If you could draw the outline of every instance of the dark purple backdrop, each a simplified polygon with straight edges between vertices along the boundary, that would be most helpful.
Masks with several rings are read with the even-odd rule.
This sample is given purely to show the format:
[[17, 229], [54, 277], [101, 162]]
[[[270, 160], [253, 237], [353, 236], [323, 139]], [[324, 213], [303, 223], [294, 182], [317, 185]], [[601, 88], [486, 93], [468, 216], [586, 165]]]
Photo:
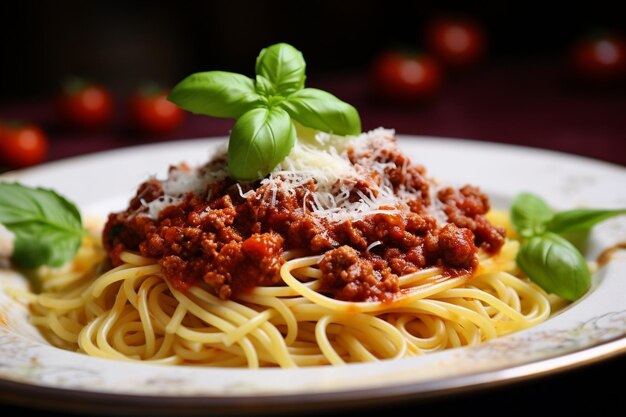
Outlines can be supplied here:
[[[158, 137], [139, 136], [128, 129], [127, 100], [134, 88], [148, 80], [170, 87], [192, 72], [217, 69], [253, 74], [255, 56], [261, 48], [277, 41], [290, 42], [303, 52], [307, 61], [308, 85], [324, 88], [359, 108], [365, 129], [384, 126], [403, 134], [429, 135], [520, 144], [574, 153], [626, 165], [626, 89], [623, 84], [596, 89], [581, 86], [569, 79], [564, 57], [570, 42], [593, 28], [625, 29], [626, 21], [610, 2], [600, 1], [585, 5], [565, 4], [557, 6], [535, 1], [517, 2], [484, 1], [446, 3], [447, 9], [434, 1], [411, 2], [313, 1], [236, 2], [238, 1], [158, 1], [128, 4], [121, 2], [22, 2], [12, 5], [2, 2], [0, 13], [4, 20], [17, 22], [20, 26], [0, 25], [3, 58], [0, 81], [0, 120], [23, 120], [42, 124], [51, 141], [49, 160], [112, 148], [166, 140], [227, 135], [232, 121], [190, 115], [176, 132]], [[489, 40], [486, 60], [474, 71], [449, 76], [439, 97], [426, 105], [397, 105], [378, 101], [370, 96], [366, 73], [372, 60], [380, 51], [397, 46], [422, 49], [422, 26], [433, 14], [444, 12], [467, 14], [479, 20], [485, 27]], [[60, 128], [55, 117], [53, 98], [64, 78], [70, 75], [86, 76], [105, 84], [118, 99], [113, 125], [99, 132], [84, 133]]]

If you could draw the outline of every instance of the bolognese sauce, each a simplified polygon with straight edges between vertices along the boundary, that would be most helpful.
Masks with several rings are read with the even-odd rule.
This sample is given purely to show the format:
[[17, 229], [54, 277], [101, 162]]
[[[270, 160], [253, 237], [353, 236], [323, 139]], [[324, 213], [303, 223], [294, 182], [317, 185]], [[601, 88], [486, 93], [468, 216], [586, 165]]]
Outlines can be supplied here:
[[[390, 300], [399, 290], [399, 277], [432, 266], [440, 267], [448, 277], [473, 272], [477, 266], [479, 248], [493, 254], [504, 244], [505, 230], [489, 223], [485, 216], [490, 207], [487, 196], [477, 188], [469, 185], [460, 188], [442, 187], [429, 177], [422, 166], [412, 164], [396, 145], [395, 137], [387, 131], [379, 131], [354, 140], [363, 142], [346, 146], [340, 156], [354, 175], [345, 175], [326, 183], [312, 174], [299, 176], [283, 169], [271, 174], [269, 178], [246, 184], [238, 183], [225, 175], [219, 175], [172, 195], [167, 182], [151, 179], [143, 183], [125, 211], [110, 214], [103, 233], [105, 247], [113, 265], [121, 265], [120, 254], [124, 251], [134, 251], [158, 261], [166, 278], [174, 288], [184, 291], [195, 285], [207, 287], [222, 299], [228, 299], [258, 286], [269, 286], [281, 283], [280, 269], [288, 252], [320, 255], [321, 291], [334, 299], [349, 301]], [[170, 176], [204, 178], [214, 170], [223, 170], [226, 162], [223, 156], [218, 156], [204, 167], [194, 170], [184, 164], [170, 168]]]

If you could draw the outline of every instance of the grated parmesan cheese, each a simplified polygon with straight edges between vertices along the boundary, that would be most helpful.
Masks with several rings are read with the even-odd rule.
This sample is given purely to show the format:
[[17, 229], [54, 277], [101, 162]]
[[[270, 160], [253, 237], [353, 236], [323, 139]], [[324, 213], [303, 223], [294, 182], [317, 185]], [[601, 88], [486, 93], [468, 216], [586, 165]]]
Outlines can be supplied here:
[[[300, 135], [289, 155], [265, 178], [260, 183], [272, 194], [261, 194], [252, 189], [244, 193], [241, 184], [236, 184], [241, 198], [269, 199], [269, 205], [275, 205], [279, 194], [283, 193], [292, 194], [300, 187], [313, 182], [316, 192], [306, 192], [301, 210], [308, 211], [316, 217], [332, 223], [338, 223], [350, 220], [355, 221], [376, 213], [392, 214], [409, 209], [407, 204], [419, 191], [403, 185], [395, 192], [389, 179], [386, 175], [379, 175], [380, 183], [373, 182], [371, 178], [372, 171], [383, 174], [386, 168], [396, 168], [395, 162], [385, 160], [385, 155], [398, 150], [394, 130], [379, 128], [354, 137], [343, 137], [321, 132], [311, 135]], [[227, 144], [225, 142], [206, 165], [192, 169], [184, 165], [172, 167], [167, 178], [160, 182], [165, 196], [150, 202], [141, 202], [147, 209], [145, 214], [155, 219], [164, 207], [180, 202], [185, 193], [204, 194], [209, 185], [222, 181], [228, 177], [227, 160]], [[428, 210], [438, 222], [445, 223], [448, 219], [442, 208], [442, 204], [436, 197], [439, 186], [435, 181], [430, 181], [429, 190], [431, 205]], [[355, 187], [359, 184], [367, 184], [366, 193]], [[408, 159], [402, 167], [403, 175], [407, 173]]]

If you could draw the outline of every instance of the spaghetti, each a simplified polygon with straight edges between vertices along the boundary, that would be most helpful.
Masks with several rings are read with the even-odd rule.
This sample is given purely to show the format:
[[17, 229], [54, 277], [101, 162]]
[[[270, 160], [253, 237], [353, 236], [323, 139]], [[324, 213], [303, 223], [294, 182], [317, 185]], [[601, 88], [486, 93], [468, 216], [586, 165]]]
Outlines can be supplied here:
[[[88, 238], [73, 262], [62, 270], [49, 270], [44, 274], [41, 293], [29, 295], [34, 323], [55, 346], [103, 358], [173, 364], [255, 368], [272, 366], [291, 367], [341, 364], [402, 358], [444, 349], [473, 345], [535, 325], [548, 318], [552, 309], [548, 295], [521, 275], [514, 262], [519, 243], [503, 237], [503, 230], [487, 222], [485, 215], [488, 208], [482, 195], [472, 189], [461, 193], [446, 187], [433, 192], [434, 183], [399, 154], [386, 130], [364, 136], [361, 151], [352, 142], [343, 149], [324, 150], [324, 155], [343, 155], [344, 161], [334, 162], [334, 175], [318, 170], [314, 175], [298, 166], [302, 158], [288, 158], [275, 172], [255, 186], [226, 183], [215, 160], [201, 170], [172, 169], [170, 175], [177, 183], [159, 182], [155, 190], [143, 185], [127, 211], [111, 215], [104, 230], [104, 248], [96, 237]], [[336, 168], [348, 160], [353, 177]], [[185, 192], [173, 191], [183, 183]]]

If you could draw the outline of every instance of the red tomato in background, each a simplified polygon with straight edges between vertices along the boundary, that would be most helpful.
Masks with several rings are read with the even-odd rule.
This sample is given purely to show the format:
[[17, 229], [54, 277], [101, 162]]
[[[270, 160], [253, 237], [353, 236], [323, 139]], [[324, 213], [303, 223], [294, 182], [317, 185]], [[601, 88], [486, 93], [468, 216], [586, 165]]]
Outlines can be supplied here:
[[173, 131], [180, 126], [184, 116], [184, 111], [174, 104], [167, 100], [168, 90], [143, 89], [135, 92], [130, 100], [130, 115], [131, 121], [136, 130], [143, 134], [152, 135], [159, 135], [169, 133]]
[[439, 63], [433, 58], [425, 54], [411, 54], [395, 51], [389, 51], [378, 56], [373, 62], [370, 75], [372, 88], [380, 96], [388, 99], [407, 102], [428, 100], [433, 98], [441, 88], [443, 75]]
[[0, 126], [0, 163], [12, 168], [25, 168], [43, 162], [47, 156], [48, 146], [48, 139], [46, 134], [37, 126], [33, 124], [4, 124]]
[[571, 67], [574, 73], [580, 78], [585, 80], [602, 82], [613, 81], [622, 78], [626, 78], [626, 39], [622, 34], [606, 33], [584, 37], [574, 42], [571, 46], [569, 57]]
[[57, 106], [58, 113], [61, 120], [67, 127], [82, 129], [95, 129], [102, 128], [110, 122], [113, 112], [113, 99], [111, 94], [104, 86], [94, 83], [78, 80], [73, 80], [65, 84], [59, 96]]
[[425, 30], [425, 41], [428, 49], [447, 66], [453, 68], [467, 68], [475, 65], [482, 60], [485, 54], [487, 39], [485, 31], [482, 25], [475, 19], [468, 17], [437, 17], [430, 20], [427, 24]]

